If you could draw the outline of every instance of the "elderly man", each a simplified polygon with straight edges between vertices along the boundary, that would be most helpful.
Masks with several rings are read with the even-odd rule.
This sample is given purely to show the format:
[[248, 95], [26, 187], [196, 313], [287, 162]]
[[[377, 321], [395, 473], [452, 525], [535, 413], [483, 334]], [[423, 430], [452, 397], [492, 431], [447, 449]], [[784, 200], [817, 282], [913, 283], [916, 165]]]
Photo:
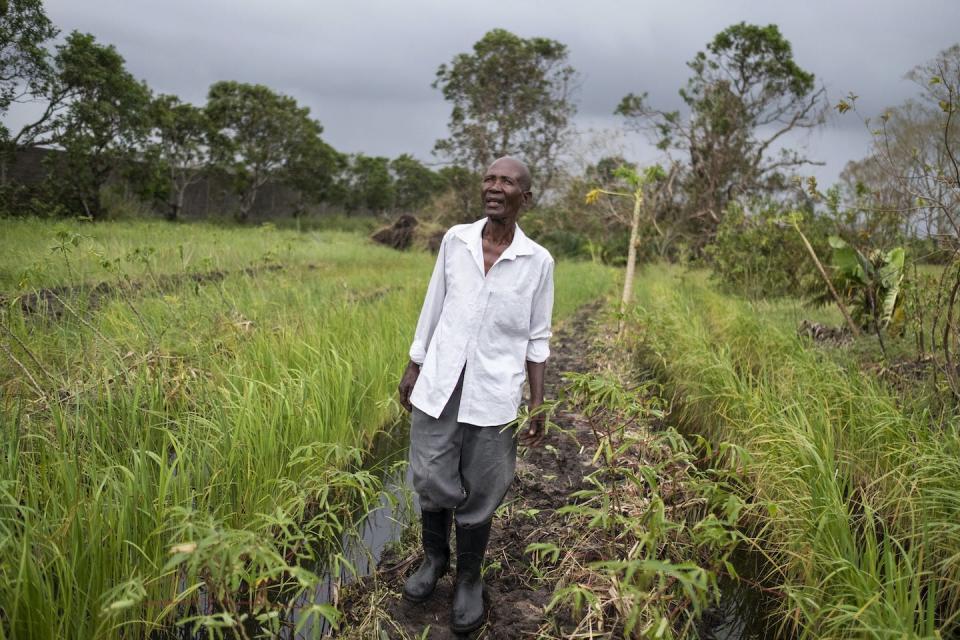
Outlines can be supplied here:
[[525, 164], [507, 156], [496, 160], [484, 174], [481, 194], [486, 217], [474, 223], [454, 226], [444, 236], [410, 349], [410, 360], [398, 388], [402, 404], [411, 413], [410, 462], [422, 512], [424, 561], [404, 584], [404, 596], [412, 602], [426, 601], [450, 563], [449, 533], [452, 518], [456, 520], [457, 573], [451, 623], [454, 632], [467, 633], [482, 625], [484, 615], [481, 572], [493, 515], [514, 478], [517, 440], [513, 428], [507, 428], [517, 417], [525, 374], [530, 383], [530, 420], [519, 441], [528, 446], [538, 446], [543, 438], [544, 417], [535, 410], [543, 403], [545, 363], [548, 357], [553, 297], [553, 260], [548, 251], [525, 236], [517, 223], [518, 214], [531, 198], [531, 178]]

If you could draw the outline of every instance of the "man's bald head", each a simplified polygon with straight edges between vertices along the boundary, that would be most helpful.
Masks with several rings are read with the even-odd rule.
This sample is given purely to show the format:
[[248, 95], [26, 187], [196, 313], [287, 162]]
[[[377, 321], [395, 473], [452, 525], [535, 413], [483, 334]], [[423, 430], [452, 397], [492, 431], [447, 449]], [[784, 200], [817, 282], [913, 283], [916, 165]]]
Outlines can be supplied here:
[[531, 184], [530, 172], [524, 163], [512, 157], [506, 156], [494, 161], [487, 170], [483, 177], [481, 194], [484, 205], [484, 213], [492, 220], [508, 220], [514, 222], [524, 206], [531, 202], [532, 194], [530, 190]]
[[532, 186], [532, 180], [530, 172], [525, 163], [511, 156], [502, 156], [494, 161], [488, 169], [488, 173], [494, 171], [495, 167], [505, 168], [509, 167], [516, 175], [524, 192], [530, 191]]

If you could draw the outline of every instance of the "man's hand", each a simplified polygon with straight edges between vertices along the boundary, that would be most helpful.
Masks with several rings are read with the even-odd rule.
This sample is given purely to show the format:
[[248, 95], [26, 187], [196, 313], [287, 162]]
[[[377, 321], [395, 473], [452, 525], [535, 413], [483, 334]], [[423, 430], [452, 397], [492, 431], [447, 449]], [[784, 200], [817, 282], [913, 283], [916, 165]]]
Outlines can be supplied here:
[[412, 405], [410, 401], [410, 396], [412, 392], [419, 375], [421, 366], [410, 360], [402, 376], [398, 389], [399, 397], [401, 406], [408, 412], [412, 412]]
[[531, 361], [526, 361], [527, 375], [530, 387], [529, 418], [527, 426], [519, 436], [519, 442], [525, 446], [538, 448], [544, 439], [546, 416], [542, 409], [544, 397], [544, 386], [545, 362], [536, 363]]
[[542, 444], [545, 434], [545, 425], [546, 417], [544, 413], [538, 411], [539, 403], [535, 407], [531, 402], [530, 411], [530, 416], [526, 427], [519, 435], [519, 443], [528, 447], [538, 447]]

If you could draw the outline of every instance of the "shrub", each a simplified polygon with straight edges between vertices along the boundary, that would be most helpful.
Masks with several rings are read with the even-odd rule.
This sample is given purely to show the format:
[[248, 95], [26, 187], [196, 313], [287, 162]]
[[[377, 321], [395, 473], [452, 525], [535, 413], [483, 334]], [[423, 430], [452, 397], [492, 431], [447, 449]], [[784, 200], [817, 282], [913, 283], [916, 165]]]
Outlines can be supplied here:
[[[752, 298], [803, 294], [817, 276], [813, 263], [799, 236], [793, 228], [780, 223], [781, 209], [776, 203], [768, 203], [748, 213], [739, 203], [730, 205], [721, 223], [714, 243], [707, 247], [706, 255], [715, 277], [725, 288]], [[829, 255], [828, 237], [829, 223], [824, 219], [805, 213], [801, 224], [817, 255], [824, 259]]]

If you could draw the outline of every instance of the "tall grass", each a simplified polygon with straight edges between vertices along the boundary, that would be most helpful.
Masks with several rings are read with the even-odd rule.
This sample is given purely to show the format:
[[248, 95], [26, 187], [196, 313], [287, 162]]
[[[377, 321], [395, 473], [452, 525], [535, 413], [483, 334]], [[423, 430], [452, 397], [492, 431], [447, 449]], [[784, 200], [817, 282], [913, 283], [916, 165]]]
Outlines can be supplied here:
[[771, 559], [784, 588], [784, 624], [796, 626], [803, 637], [897, 638], [946, 637], [960, 628], [960, 434], [955, 423], [938, 430], [928, 415], [902, 408], [887, 388], [855, 366], [824, 355], [795, 336], [798, 308], [790, 303], [751, 303], [718, 294], [701, 275], [665, 268], [649, 268], [639, 280], [637, 310], [633, 318], [644, 358], [680, 398], [678, 419], [688, 429], [743, 446], [752, 456], [745, 469], [754, 486], [756, 543]]
[[[170, 234], [150, 252], [153, 225], [125, 223], [90, 227], [106, 239], [98, 246], [85, 239], [37, 263], [41, 283], [63, 283], [65, 275], [88, 280], [191, 271], [179, 255], [208, 255], [240, 267], [252, 256], [267, 254], [283, 269], [251, 275], [237, 270], [222, 280], [134, 290], [121, 287], [97, 308], [87, 307], [82, 291], [67, 299], [63, 316], [24, 316], [15, 304], [2, 311], [0, 379], [0, 638], [82, 638], [143, 637], [151, 629], [187, 617], [208, 627], [237, 625], [243, 616], [261, 616], [261, 623], [276, 624], [277, 611], [263, 603], [276, 588], [309, 589], [318, 579], [304, 568], [308, 560], [335, 553], [345, 524], [376, 495], [378, 480], [360, 469], [359, 458], [376, 433], [399, 418], [395, 390], [433, 260], [428, 254], [393, 252], [344, 233], [298, 235], [265, 228], [222, 231], [198, 226], [174, 227], [190, 232], [172, 245]], [[557, 268], [557, 318], [607, 290], [611, 272], [590, 264], [570, 264]], [[117, 254], [139, 246], [148, 259], [125, 270], [97, 271], [97, 253], [114, 240]], [[48, 230], [37, 246], [63, 241]], [[17, 229], [3, 244], [27, 241]], [[333, 614], [317, 606], [315, 616]]]
[[[117, 279], [116, 269], [108, 271], [102, 267], [105, 262], [116, 261], [121, 273], [136, 278], [148, 277], [152, 274], [174, 272], [202, 273], [217, 270], [230, 270], [272, 262], [291, 263], [308, 263], [317, 257], [317, 243], [325, 245], [324, 262], [328, 264], [352, 260], [356, 255], [356, 234], [328, 230], [300, 233], [291, 229], [278, 229], [269, 224], [257, 228], [225, 226], [202, 222], [174, 224], [158, 221], [122, 221], [96, 224], [73, 221], [54, 222], [35, 219], [0, 219], [0, 247], [0, 291], [37, 287], [85, 284]], [[73, 248], [65, 261], [59, 249], [63, 245]]]

